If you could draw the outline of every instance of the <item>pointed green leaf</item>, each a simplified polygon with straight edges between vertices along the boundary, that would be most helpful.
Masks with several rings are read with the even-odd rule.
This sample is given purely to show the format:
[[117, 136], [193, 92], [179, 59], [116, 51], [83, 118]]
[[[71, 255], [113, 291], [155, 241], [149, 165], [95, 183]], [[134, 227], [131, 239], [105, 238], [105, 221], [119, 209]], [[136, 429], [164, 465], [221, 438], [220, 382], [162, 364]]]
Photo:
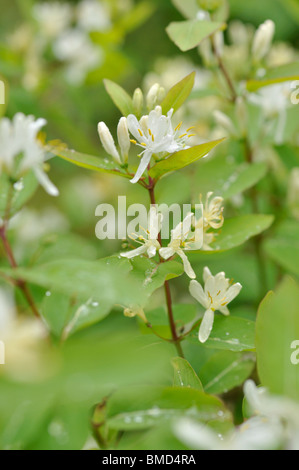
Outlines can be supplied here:
[[255, 365], [255, 356], [251, 353], [239, 353], [228, 351], [223, 351], [212, 356], [206, 363], [199, 373], [201, 379], [206, 393], [217, 394], [226, 393], [236, 387], [241, 385], [251, 374]]
[[175, 6], [180, 13], [188, 19], [192, 19], [191, 20], [195, 18], [199, 10], [199, 8], [196, 0], [183, 0], [185, 1], [179, 0], [172, 0], [173, 5]]
[[195, 146], [194, 147], [177, 152], [171, 155], [167, 158], [155, 164], [151, 169], [149, 173], [152, 178], [157, 180], [168, 173], [185, 167], [205, 156], [213, 149], [219, 144], [226, 139], [218, 139], [220, 140], [213, 141], [203, 144]]
[[116, 106], [121, 112], [123, 116], [127, 116], [133, 112], [133, 106], [132, 99], [129, 95], [121, 86], [110, 80], [107, 79], [103, 81], [107, 92]]
[[175, 113], [183, 104], [189, 96], [193, 88], [195, 79], [195, 72], [193, 72], [187, 76], [182, 80], [172, 87], [161, 104], [164, 116], [165, 116], [172, 107]]
[[188, 361], [179, 357], [177, 357], [172, 360], [172, 364], [174, 368], [174, 386], [177, 386], [193, 388], [203, 391], [203, 387], [201, 382], [199, 378]]
[[183, 21], [181, 22], [174, 22], [169, 25], [166, 30], [171, 40], [178, 46], [180, 50], [185, 51], [192, 49], [198, 46], [203, 40], [208, 38], [216, 32], [220, 30], [224, 30], [226, 26], [224, 23], [216, 22], [202, 21], [194, 19], [196, 20]]
[[291, 239], [291, 237], [280, 238], [267, 240], [264, 245], [265, 250], [268, 255], [276, 262], [286, 270], [292, 274], [299, 276], [299, 239], [298, 241], [299, 233], [299, 225], [298, 223], [297, 232], [297, 239]]
[[257, 319], [256, 334], [256, 344], [258, 373], [263, 386], [267, 387], [269, 391], [275, 394], [286, 395], [294, 399], [299, 400], [299, 367], [296, 362], [298, 358], [298, 343], [294, 346], [292, 342], [299, 341], [299, 284], [287, 276], [275, 293], [269, 293], [262, 302], [260, 306]]

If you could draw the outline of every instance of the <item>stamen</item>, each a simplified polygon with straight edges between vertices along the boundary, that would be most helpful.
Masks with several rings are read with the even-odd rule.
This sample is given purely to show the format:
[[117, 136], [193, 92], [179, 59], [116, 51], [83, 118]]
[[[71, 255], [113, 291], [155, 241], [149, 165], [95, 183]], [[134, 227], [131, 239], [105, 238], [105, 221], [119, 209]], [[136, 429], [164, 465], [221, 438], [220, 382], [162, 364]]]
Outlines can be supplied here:
[[136, 145], [137, 143], [137, 141], [133, 139], [130, 139], [130, 142]]
[[195, 126], [193, 126], [189, 127], [186, 131], [188, 133], [191, 129], [195, 129]]
[[152, 129], [148, 128], [149, 135], [152, 136], [153, 135], [151, 130]]
[[175, 131], [176, 131], [180, 129], [182, 125], [182, 122], [181, 122], [176, 126]]
[[146, 147], [148, 145], [145, 143], [141, 143], [142, 146]]
[[152, 140], [154, 143], [155, 140], [154, 135], [152, 135]]
[[180, 139], [184, 137], [187, 136], [187, 133], [184, 133], [186, 134], [181, 134], [183, 135], [179, 136], [179, 140]]
[[195, 134], [190, 134], [189, 133], [188, 138], [190, 138], [197, 135]]
[[141, 137], [143, 136], [143, 134], [141, 130], [139, 128], [138, 131]]

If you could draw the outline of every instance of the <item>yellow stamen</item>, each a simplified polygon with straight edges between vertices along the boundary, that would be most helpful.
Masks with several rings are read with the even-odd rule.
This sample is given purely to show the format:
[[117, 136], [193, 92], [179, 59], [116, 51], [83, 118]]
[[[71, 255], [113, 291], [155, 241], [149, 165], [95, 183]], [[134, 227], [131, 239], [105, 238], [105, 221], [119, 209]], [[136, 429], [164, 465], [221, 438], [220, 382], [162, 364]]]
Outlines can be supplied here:
[[195, 134], [190, 134], [189, 133], [188, 138], [190, 138], [197, 135]]
[[176, 131], [180, 129], [182, 125], [182, 122], [181, 122], [176, 126], [175, 131]]
[[130, 139], [130, 142], [136, 145], [137, 143], [137, 141], [133, 139]]
[[186, 134], [181, 134], [183, 135], [179, 136], [179, 140], [180, 139], [184, 137], [187, 136], [187, 133], [184, 133]]
[[152, 135], [152, 140], [154, 143], [155, 140], [154, 135]]
[[191, 126], [193, 127], [190, 127], [185, 131], [188, 132], [192, 129], [195, 129], [195, 126]]
[[139, 128], [138, 131], [141, 137], [143, 136], [143, 134], [141, 130]]
[[153, 135], [151, 129], [149, 127], [148, 131], [150, 136], [152, 136]]
[[146, 147], [148, 145], [145, 143], [141, 143], [142, 146]]

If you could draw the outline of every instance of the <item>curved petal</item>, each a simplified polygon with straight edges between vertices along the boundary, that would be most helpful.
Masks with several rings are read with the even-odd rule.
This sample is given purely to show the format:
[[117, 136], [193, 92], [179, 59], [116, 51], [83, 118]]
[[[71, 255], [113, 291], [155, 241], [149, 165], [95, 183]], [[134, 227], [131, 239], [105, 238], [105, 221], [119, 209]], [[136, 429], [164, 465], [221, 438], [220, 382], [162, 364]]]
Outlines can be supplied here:
[[146, 252], [146, 248], [145, 245], [142, 245], [134, 250], [128, 251], [130, 252], [121, 253], [121, 256], [127, 258], [133, 258], [140, 255], [144, 254]]
[[41, 168], [35, 166], [34, 171], [34, 172], [38, 180], [41, 185], [49, 195], [56, 197], [59, 195], [59, 191], [56, 187], [50, 180], [47, 175]]
[[159, 251], [160, 256], [164, 259], [166, 260], [173, 256], [175, 253], [173, 249], [174, 248], [168, 247], [164, 247], [166, 248], [161, 248]]
[[225, 301], [227, 304], [231, 302], [240, 292], [242, 288], [242, 285], [239, 283], [235, 283], [237, 284], [232, 285], [228, 290], [225, 297]]
[[184, 268], [185, 273], [192, 279], [196, 279], [196, 275], [186, 255], [182, 250], [178, 250], [177, 253], [179, 255], [183, 262]]
[[203, 289], [201, 285], [198, 281], [194, 280], [193, 279], [190, 283], [189, 287], [189, 291], [192, 296], [205, 308], [209, 308], [210, 304], [210, 302]]
[[134, 177], [130, 182], [134, 184], [137, 183], [142, 176], [143, 174], [146, 170], [150, 162], [152, 154], [152, 152], [146, 150], [141, 160], [140, 164]]
[[203, 279], [206, 284], [206, 282], [209, 277], [212, 277], [212, 274], [209, 268], [207, 267], [205, 267], [203, 273]]
[[214, 322], [214, 311], [210, 309], [209, 309], [205, 312], [199, 331], [199, 340], [201, 343], [205, 343], [208, 339], [212, 330]]

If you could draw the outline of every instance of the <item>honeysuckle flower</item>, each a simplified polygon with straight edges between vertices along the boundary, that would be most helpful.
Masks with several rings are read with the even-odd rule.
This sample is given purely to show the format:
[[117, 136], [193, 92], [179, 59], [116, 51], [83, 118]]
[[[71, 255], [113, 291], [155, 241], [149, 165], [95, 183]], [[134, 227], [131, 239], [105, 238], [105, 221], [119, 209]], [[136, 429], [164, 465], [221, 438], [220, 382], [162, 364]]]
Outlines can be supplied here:
[[138, 88], [134, 91], [133, 98], [133, 108], [135, 115], [139, 116], [140, 114], [141, 116], [142, 112], [144, 104], [144, 96], [142, 90], [139, 88]]
[[140, 235], [138, 238], [133, 238], [133, 240], [139, 242], [141, 246], [131, 251], [125, 253], [121, 253], [121, 257], [132, 258], [142, 255], [146, 254], [150, 258], [154, 257], [157, 253], [161, 247], [160, 243], [158, 240], [158, 236], [161, 230], [162, 222], [162, 214], [157, 212], [156, 208], [151, 208], [149, 219], [149, 230], [144, 230], [145, 236]]
[[77, 11], [78, 23], [79, 27], [86, 31], [105, 31], [111, 27], [111, 20], [109, 12], [107, 7], [105, 3], [94, 0], [83, 0], [78, 4]]
[[104, 148], [108, 155], [112, 156], [117, 164], [121, 165], [127, 162], [130, 145], [130, 139], [128, 131], [127, 121], [125, 117], [122, 117], [119, 122], [117, 130], [118, 140], [119, 145], [121, 152], [121, 157], [116, 147], [114, 140], [108, 127], [103, 121], [98, 124], [98, 131], [101, 142]]
[[260, 25], [255, 34], [253, 41], [252, 51], [253, 59], [257, 62], [261, 60], [269, 53], [274, 35], [275, 31], [275, 25], [272, 20], [268, 20]]
[[162, 108], [158, 105], [154, 110], [150, 112], [148, 116], [143, 116], [140, 121], [132, 114], [127, 117], [128, 127], [129, 130], [136, 140], [132, 140], [130, 141], [144, 149], [139, 156], [142, 157], [139, 167], [134, 178], [130, 181], [133, 183], [137, 183], [147, 168], [153, 155], [171, 154], [185, 148], [188, 137], [192, 137], [188, 133], [190, 129], [188, 129], [186, 133], [180, 134], [181, 123], [174, 129], [171, 121], [173, 113], [173, 108], [168, 112], [167, 116], [162, 115]]
[[251, 93], [248, 98], [250, 102], [258, 106], [262, 109], [264, 119], [273, 119], [278, 117], [277, 127], [275, 133], [275, 142], [278, 146], [282, 144], [287, 120], [287, 108], [291, 105], [290, 96], [291, 89], [289, 83], [284, 83], [282, 84], [277, 84], [264, 87], [256, 93]]
[[167, 247], [162, 248], [158, 251], [161, 257], [166, 260], [174, 256], [174, 255], [178, 255], [182, 259], [185, 273], [192, 279], [196, 279], [196, 276], [189, 261], [187, 256], [184, 251], [185, 250], [195, 249], [193, 240], [190, 236], [193, 217], [195, 216], [191, 213], [186, 216], [184, 220], [177, 225], [171, 232], [171, 238], [170, 242]]
[[53, 45], [53, 51], [58, 60], [66, 63], [65, 74], [67, 80], [72, 84], [77, 85], [83, 82], [86, 76], [86, 74], [97, 66], [100, 66], [103, 60], [103, 54], [102, 50], [94, 45], [86, 32], [81, 30], [78, 28], [73, 28], [68, 30], [67, 30], [57, 38]]
[[43, 35], [50, 39], [52, 39], [56, 37], [66, 29], [71, 23], [73, 14], [72, 9], [69, 5], [65, 3], [55, 2], [47, 2], [43, 3], [36, 3], [33, 8], [33, 15], [38, 22], [42, 36]]
[[[224, 199], [220, 196], [212, 198], [214, 192], [209, 192], [206, 197], [206, 201], [203, 207], [203, 218], [205, 227], [210, 227], [214, 229], [218, 229], [222, 227], [224, 223], [224, 219], [223, 215], [224, 207], [223, 208]], [[202, 196], [201, 199], [202, 202]]]
[[0, 173], [5, 171], [15, 178], [19, 178], [29, 170], [33, 170], [39, 182], [50, 195], [54, 196], [58, 196], [58, 190], [49, 179], [43, 168], [45, 160], [45, 152], [37, 140], [37, 136], [40, 131], [46, 124], [46, 120], [41, 118], [36, 120], [33, 116], [26, 116], [21, 113], [17, 113], [11, 122], [7, 117], [0, 120]]
[[142, 308], [139, 306], [133, 306], [135, 307], [125, 308], [124, 310], [124, 314], [126, 317], [133, 318], [137, 316], [145, 323], [148, 323], [148, 321], [144, 312], [143, 308]]
[[191, 295], [206, 309], [199, 331], [199, 341], [203, 343], [206, 342], [209, 337], [213, 327], [215, 311], [220, 311], [223, 315], [228, 316], [229, 312], [227, 306], [240, 292], [242, 288], [240, 283], [230, 285], [230, 281], [225, 276], [225, 272], [220, 272], [214, 277], [210, 271], [206, 266], [204, 269], [203, 277], [205, 285], [204, 289], [198, 281], [194, 280], [190, 282], [189, 290]]

